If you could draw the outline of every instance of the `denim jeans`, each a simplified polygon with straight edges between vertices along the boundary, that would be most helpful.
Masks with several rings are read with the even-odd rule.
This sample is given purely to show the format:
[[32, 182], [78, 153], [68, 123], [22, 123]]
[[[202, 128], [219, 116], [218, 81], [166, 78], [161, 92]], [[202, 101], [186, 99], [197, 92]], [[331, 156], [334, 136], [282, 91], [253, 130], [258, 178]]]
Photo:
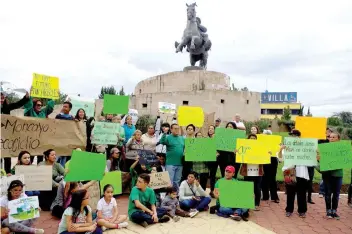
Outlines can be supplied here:
[[255, 206], [259, 206], [260, 205], [261, 195], [261, 188], [262, 176], [245, 176], [244, 179], [244, 181], [250, 181], [254, 183], [254, 188], [255, 202]]
[[226, 217], [227, 217], [234, 214], [235, 213], [239, 215], [240, 216], [244, 215], [243, 214], [248, 212], [248, 209], [234, 208], [219, 207], [218, 212], [217, 212], [219, 216]]
[[65, 168], [66, 161], [67, 162], [70, 160], [71, 156], [59, 156], [56, 161], [59, 163]]
[[342, 177], [336, 177], [332, 176], [329, 174], [323, 174], [324, 186], [325, 196], [326, 210], [330, 212], [336, 212], [338, 206], [340, 191], [342, 184]]
[[348, 191], [348, 203], [352, 203], [352, 168], [351, 170], [351, 181]]
[[40, 195], [40, 191], [25, 191], [25, 193], [28, 197], [35, 196], [39, 196]]
[[209, 197], [200, 197], [200, 201], [199, 201], [192, 199], [184, 200], [180, 202], [180, 207], [182, 210], [189, 211], [190, 209], [194, 209], [194, 208], [198, 210], [199, 211], [203, 211], [207, 208], [211, 201], [211, 198]]
[[182, 166], [166, 165], [165, 168], [168, 173], [169, 173], [170, 179], [173, 184], [173, 187], [177, 188], [177, 192], [179, 189], [179, 185], [181, 180], [182, 172], [183, 167]]
[[[144, 223], [142, 222], [146, 222], [149, 224], [153, 224], [154, 222], [151, 215], [146, 213], [142, 211], [137, 211], [131, 214], [131, 221], [137, 224]], [[168, 213], [167, 212], [165, 209], [161, 208], [156, 208], [157, 214], [157, 216], [159, 219]]]
[[319, 190], [319, 194], [321, 195], [325, 195], [324, 186], [324, 181], [322, 180], [320, 181]]

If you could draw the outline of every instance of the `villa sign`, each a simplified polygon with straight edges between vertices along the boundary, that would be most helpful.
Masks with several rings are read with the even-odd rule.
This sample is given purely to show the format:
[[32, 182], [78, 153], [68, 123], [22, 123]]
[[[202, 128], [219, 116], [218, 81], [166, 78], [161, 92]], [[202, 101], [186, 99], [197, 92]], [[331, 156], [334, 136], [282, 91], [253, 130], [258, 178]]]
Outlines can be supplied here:
[[297, 92], [264, 92], [266, 93], [261, 93], [261, 103], [297, 103]]

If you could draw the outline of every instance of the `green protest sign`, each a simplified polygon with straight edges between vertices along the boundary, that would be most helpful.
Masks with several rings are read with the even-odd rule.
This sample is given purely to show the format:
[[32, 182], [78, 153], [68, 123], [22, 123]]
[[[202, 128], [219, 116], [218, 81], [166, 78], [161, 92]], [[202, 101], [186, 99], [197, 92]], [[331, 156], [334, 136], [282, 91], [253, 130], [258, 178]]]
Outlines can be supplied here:
[[92, 143], [95, 144], [105, 144], [116, 145], [118, 140], [118, 136], [116, 135], [120, 133], [120, 130], [121, 126], [119, 123], [101, 122], [95, 122], [92, 135]]
[[113, 171], [105, 173], [105, 174], [103, 178], [100, 182], [101, 195], [103, 195], [104, 192], [103, 191], [105, 185], [109, 184], [113, 186], [114, 190], [113, 194], [116, 195], [121, 194], [122, 192], [122, 176], [121, 171]]
[[89, 181], [87, 180], [102, 180], [106, 166], [106, 154], [100, 154], [73, 150], [71, 158], [69, 168], [69, 172], [66, 174], [65, 179], [66, 182]]
[[71, 113], [74, 117], [79, 109], [83, 109], [85, 112], [87, 117], [94, 117], [95, 107], [95, 103], [93, 102], [82, 101], [74, 99], [71, 99], [72, 106]]
[[352, 147], [350, 142], [346, 141], [342, 141], [338, 142], [335, 142], [323, 144], [319, 144], [318, 146], [320, 154], [320, 170], [323, 171], [328, 171], [337, 169], [352, 168]]
[[196, 162], [207, 161], [216, 161], [216, 148], [215, 139], [213, 138], [186, 138], [185, 141], [185, 161], [192, 161]]
[[286, 137], [284, 140], [284, 144], [286, 148], [283, 155], [284, 159], [284, 165], [287, 166], [299, 165], [306, 166], [316, 166], [317, 164], [316, 155], [317, 157], [317, 148], [318, 144], [317, 139], [302, 138]]
[[104, 114], [128, 114], [129, 108], [129, 96], [128, 96], [105, 94], [104, 97], [104, 105], [103, 110]]
[[246, 182], [234, 180], [225, 180], [223, 179], [219, 181], [219, 195], [220, 193], [219, 199], [221, 207], [232, 208], [243, 208], [252, 209], [255, 207], [254, 196], [254, 187], [253, 182]]
[[246, 137], [246, 132], [241, 130], [227, 128], [216, 128], [215, 135], [216, 145], [216, 149], [219, 150], [231, 152], [235, 152], [234, 151], [236, 147], [236, 143], [237, 139], [245, 139]]

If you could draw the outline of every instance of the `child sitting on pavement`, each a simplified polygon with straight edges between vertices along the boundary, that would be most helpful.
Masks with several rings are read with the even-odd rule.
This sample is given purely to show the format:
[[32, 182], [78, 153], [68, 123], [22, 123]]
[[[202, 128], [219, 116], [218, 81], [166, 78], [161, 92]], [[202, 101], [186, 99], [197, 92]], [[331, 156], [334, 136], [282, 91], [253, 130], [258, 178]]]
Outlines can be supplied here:
[[163, 200], [160, 207], [166, 210], [167, 210], [167, 214], [176, 222], [178, 222], [180, 220], [179, 216], [182, 217], [190, 217], [190, 213], [183, 210], [179, 207], [179, 202], [177, 198], [178, 193], [176, 188], [173, 187], [168, 189], [166, 197]]

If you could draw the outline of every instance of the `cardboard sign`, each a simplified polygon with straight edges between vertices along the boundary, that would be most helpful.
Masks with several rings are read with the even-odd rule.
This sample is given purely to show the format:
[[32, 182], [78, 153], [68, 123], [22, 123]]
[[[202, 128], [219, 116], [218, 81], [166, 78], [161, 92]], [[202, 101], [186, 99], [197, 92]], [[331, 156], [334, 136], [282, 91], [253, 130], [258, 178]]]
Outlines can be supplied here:
[[33, 73], [33, 77], [31, 93], [30, 95], [33, 97], [44, 98], [53, 99], [55, 100], [60, 98], [59, 91], [59, 78], [35, 73]]
[[271, 162], [271, 155], [269, 154], [269, 150], [268, 146], [262, 143], [257, 140], [245, 139], [237, 139], [237, 143], [236, 150], [237, 150], [236, 157], [236, 161], [237, 163], [258, 164], [270, 164]]
[[309, 117], [297, 116], [295, 122], [295, 128], [299, 130], [301, 133], [301, 138], [311, 138], [322, 139], [326, 139], [327, 118]]
[[317, 157], [317, 150], [318, 144], [317, 139], [306, 139], [291, 137], [286, 137], [284, 140], [284, 144], [286, 148], [283, 155], [284, 159], [284, 165], [287, 166], [299, 165], [308, 166], [316, 166], [317, 164], [316, 155]]
[[222, 207], [235, 208], [243, 208], [252, 209], [255, 207], [254, 198], [254, 187], [253, 182], [246, 182], [234, 180], [227, 180], [221, 179], [219, 182], [219, 192], [220, 196], [219, 198], [220, 204]]
[[204, 122], [204, 113], [202, 108], [200, 107], [184, 106], [180, 106], [178, 109], [177, 115], [178, 124], [181, 126], [186, 126], [190, 124], [192, 124], [197, 127], [202, 127]]
[[216, 143], [214, 138], [186, 138], [185, 141], [185, 161], [201, 162], [204, 161], [216, 161]]
[[37, 218], [41, 217], [40, 216], [39, 205], [39, 201], [37, 196], [33, 196], [31, 197], [20, 198], [18, 199], [12, 200], [8, 202], [9, 216], [9, 223], [14, 223], [22, 221]]
[[23, 166], [25, 165], [17, 165], [15, 168], [15, 174], [18, 175], [23, 175], [25, 179], [25, 187], [26, 191], [51, 191], [52, 189], [52, 166], [45, 166], [29, 165]]
[[89, 195], [89, 205], [93, 211], [96, 211], [97, 209], [97, 205], [100, 199], [100, 189], [99, 184], [97, 181], [96, 183], [92, 183], [94, 184], [88, 188], [87, 191]]
[[74, 121], [47, 119], [24, 117], [18, 117], [7, 115], [1, 115], [1, 140], [0, 144], [2, 157], [17, 157], [20, 152], [25, 150], [29, 152], [33, 155], [42, 155], [44, 151], [51, 148], [55, 149], [57, 155], [70, 155], [73, 149], [80, 148], [85, 148], [86, 143], [86, 139], [85, 135], [79, 127], [79, 124]]
[[93, 180], [101, 180], [104, 176], [106, 165], [106, 155], [104, 154], [93, 153], [82, 151], [73, 150], [70, 162], [69, 171], [65, 177], [65, 182], [73, 182]]
[[103, 191], [105, 185], [109, 184], [113, 186], [114, 190], [114, 195], [121, 194], [122, 192], [122, 178], [121, 171], [112, 171], [105, 173], [105, 174], [103, 178], [100, 182], [101, 195], [103, 196], [104, 192]]
[[347, 168], [348, 169], [352, 168], [352, 147], [350, 142], [346, 141], [338, 141], [340, 142], [335, 142], [324, 144], [319, 144], [318, 146], [320, 154], [320, 170], [323, 171], [327, 171], [339, 169], [343, 169]]
[[150, 176], [150, 180], [149, 187], [153, 189], [158, 189], [162, 188], [171, 187], [171, 183], [170, 179], [169, 174], [166, 170], [165, 172], [151, 173]]
[[282, 142], [282, 137], [277, 135], [271, 135], [261, 134], [257, 134], [257, 141], [261, 142], [262, 143], [268, 147], [270, 152], [272, 153], [272, 157], [276, 157], [276, 153], [280, 150], [280, 146]]
[[173, 114], [177, 113], [176, 112], [176, 104], [169, 103], [165, 102], [158, 102], [158, 108], [160, 113]]
[[118, 140], [118, 136], [116, 135], [120, 133], [121, 126], [119, 123], [101, 122], [96, 122], [94, 125], [92, 136], [92, 143], [101, 145], [103, 144], [112, 145], [116, 145]]
[[138, 150], [137, 153], [140, 157], [140, 164], [151, 165], [157, 164], [158, 162], [158, 160], [155, 153], [153, 151], [149, 150]]
[[128, 96], [105, 94], [104, 97], [104, 105], [103, 110], [104, 114], [127, 114], [129, 110], [128, 108], [129, 106], [129, 96]]
[[228, 128], [216, 128], [215, 132], [216, 148], [218, 150], [226, 151], [228, 152], [232, 152], [236, 149], [237, 139], [241, 139], [246, 138], [246, 132], [241, 130], [234, 129]]
[[[19, 180], [24, 184], [25, 184], [24, 177], [24, 175], [17, 174], [19, 175], [13, 175], [8, 177], [2, 176], [0, 182], [0, 188], [1, 196], [6, 196], [8, 194], [7, 190], [9, 187], [10, 183], [14, 180]], [[22, 189], [25, 190], [25, 189], [26, 188]], [[23, 192], [25, 192], [24, 190]]]

